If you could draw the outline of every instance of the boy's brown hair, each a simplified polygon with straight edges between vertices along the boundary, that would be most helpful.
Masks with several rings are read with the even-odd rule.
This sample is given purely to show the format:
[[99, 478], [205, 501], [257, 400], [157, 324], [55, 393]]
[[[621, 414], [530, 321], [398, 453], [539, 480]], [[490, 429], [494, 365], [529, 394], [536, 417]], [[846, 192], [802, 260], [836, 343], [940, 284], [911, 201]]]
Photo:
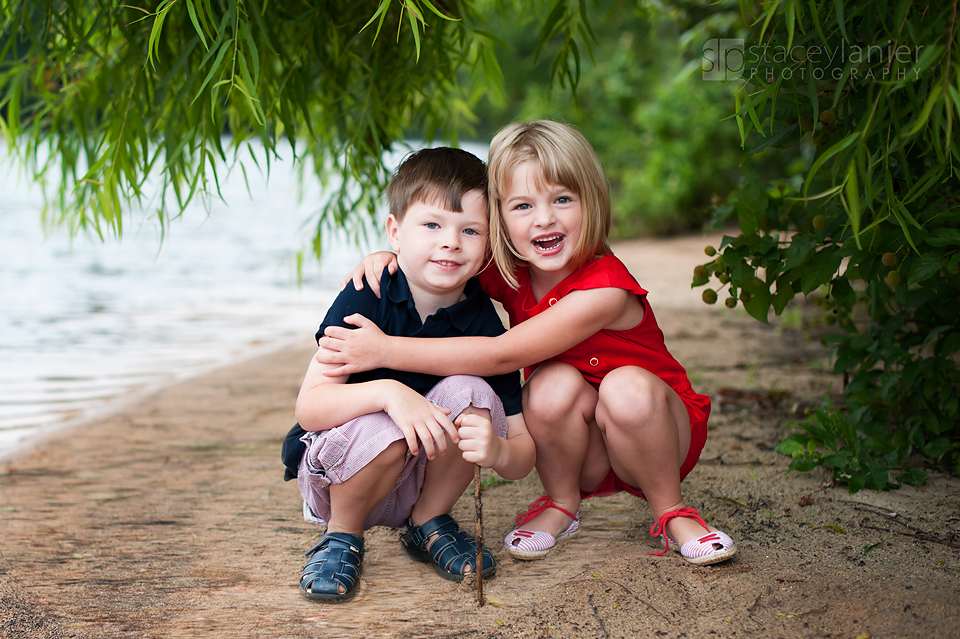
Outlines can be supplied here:
[[437, 147], [418, 151], [404, 159], [388, 185], [386, 193], [389, 204], [389, 212], [400, 223], [408, 208], [415, 202], [436, 203], [451, 211], [462, 212], [461, 195], [477, 188], [486, 196], [488, 182], [486, 165], [481, 159], [466, 151], [450, 147]]

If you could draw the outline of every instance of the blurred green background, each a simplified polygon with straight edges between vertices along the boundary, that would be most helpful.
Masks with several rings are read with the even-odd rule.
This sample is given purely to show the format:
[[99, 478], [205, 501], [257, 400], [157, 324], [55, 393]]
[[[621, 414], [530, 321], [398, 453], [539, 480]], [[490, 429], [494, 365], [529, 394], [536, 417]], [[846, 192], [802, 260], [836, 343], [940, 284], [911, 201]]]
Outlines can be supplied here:
[[500, 127], [516, 119], [550, 118], [576, 125], [596, 149], [611, 181], [614, 220], [613, 239], [699, 230], [710, 217], [711, 206], [736, 186], [741, 176], [757, 177], [757, 161], [744, 163], [736, 121], [731, 117], [734, 84], [701, 80], [701, 48], [707, 39], [732, 32], [741, 21], [738, 4], [697, 2], [662, 4], [642, 1], [604, 1], [588, 4], [589, 23], [596, 38], [590, 51], [581, 51], [580, 77], [575, 96], [552, 80], [551, 66], [556, 53], [565, 43], [557, 37], [538, 50], [537, 24], [543, 16], [516, 16], [508, 21], [491, 9], [489, 29], [506, 44], [497, 51], [506, 84], [506, 97], [482, 94], [474, 106], [476, 139], [488, 141]]

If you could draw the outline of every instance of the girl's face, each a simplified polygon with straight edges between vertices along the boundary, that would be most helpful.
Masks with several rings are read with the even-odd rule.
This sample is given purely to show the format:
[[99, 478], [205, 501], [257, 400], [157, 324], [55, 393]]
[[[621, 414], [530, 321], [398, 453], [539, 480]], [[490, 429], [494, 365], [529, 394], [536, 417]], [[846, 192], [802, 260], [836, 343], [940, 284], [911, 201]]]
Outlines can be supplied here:
[[[580, 240], [583, 217], [580, 196], [569, 187], [547, 183], [538, 164], [527, 161], [521, 163], [514, 169], [506, 186], [501, 204], [502, 214], [510, 239], [520, 255], [526, 260], [532, 276], [547, 277], [554, 286], [575, 270], [573, 259]], [[542, 185], [542, 190], [537, 186], [538, 182]]]

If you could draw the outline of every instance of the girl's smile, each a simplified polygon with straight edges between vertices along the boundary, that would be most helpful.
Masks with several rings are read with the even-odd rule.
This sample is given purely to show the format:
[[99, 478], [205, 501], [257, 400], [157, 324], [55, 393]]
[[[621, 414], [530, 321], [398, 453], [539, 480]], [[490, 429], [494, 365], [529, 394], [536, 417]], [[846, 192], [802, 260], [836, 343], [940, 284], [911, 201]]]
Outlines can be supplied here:
[[561, 234], [551, 234], [542, 238], [535, 238], [533, 241], [534, 248], [543, 255], [551, 255], [560, 250], [563, 245], [565, 236]]
[[513, 171], [502, 201], [503, 215], [510, 238], [519, 255], [527, 262], [530, 276], [548, 290], [574, 271], [576, 266], [572, 261], [581, 237], [582, 213], [580, 196], [567, 186], [547, 183], [540, 168], [535, 162], [521, 162]]

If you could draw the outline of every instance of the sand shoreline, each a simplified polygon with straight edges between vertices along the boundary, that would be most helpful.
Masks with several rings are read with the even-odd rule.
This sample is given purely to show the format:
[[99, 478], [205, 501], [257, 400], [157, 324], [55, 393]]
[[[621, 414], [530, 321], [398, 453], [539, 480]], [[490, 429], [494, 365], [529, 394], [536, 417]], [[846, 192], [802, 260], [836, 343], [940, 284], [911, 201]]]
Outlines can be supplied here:
[[243, 364], [251, 360], [276, 353], [297, 348], [297, 340], [284, 339], [268, 343], [259, 342], [251, 345], [242, 354], [231, 358], [221, 359], [164, 374], [158, 380], [131, 391], [114, 395], [102, 405], [83, 410], [77, 415], [61, 421], [47, 423], [30, 429], [30, 434], [21, 440], [0, 446], [0, 466], [47, 445], [53, 439], [62, 433], [76, 429], [81, 431], [87, 426], [125, 411], [133, 410], [137, 403], [155, 394], [182, 383], [211, 374], [221, 369]]
[[[695, 386], [716, 401], [707, 446], [683, 488], [686, 500], [739, 541], [741, 556], [714, 569], [694, 570], [675, 555], [648, 556], [658, 545], [646, 532], [652, 521], [643, 503], [623, 495], [585, 502], [582, 532], [542, 562], [512, 562], [497, 546], [518, 512], [541, 492], [536, 475], [484, 491], [484, 524], [500, 564], [496, 578], [484, 583], [489, 605], [477, 608], [470, 587], [446, 583], [399, 552], [394, 532], [378, 528], [367, 533], [368, 552], [357, 600], [340, 607], [302, 600], [296, 592], [303, 554], [319, 531], [302, 521], [296, 486], [283, 481], [278, 447], [293, 418], [293, 403], [314, 344], [309, 341], [171, 385], [82, 427], [63, 430], [0, 465], [0, 637], [421, 637], [544, 637], [726, 636], [749, 637], [954, 637], [960, 634], [957, 515], [960, 510], [960, 480], [934, 474], [927, 488], [849, 495], [843, 487], [825, 486], [823, 473], [786, 474], [787, 460], [772, 450], [785, 424], [831, 389], [832, 379], [822, 346], [799, 331], [784, 331], [699, 303], [699, 292], [658, 277], [679, 297], [676, 304], [651, 287], [652, 274], [667, 272], [681, 282], [702, 258], [702, 237], [618, 245], [616, 251], [647, 286], [671, 350], [687, 367]], [[472, 522], [472, 494], [459, 503], [453, 513], [461, 522]]]

